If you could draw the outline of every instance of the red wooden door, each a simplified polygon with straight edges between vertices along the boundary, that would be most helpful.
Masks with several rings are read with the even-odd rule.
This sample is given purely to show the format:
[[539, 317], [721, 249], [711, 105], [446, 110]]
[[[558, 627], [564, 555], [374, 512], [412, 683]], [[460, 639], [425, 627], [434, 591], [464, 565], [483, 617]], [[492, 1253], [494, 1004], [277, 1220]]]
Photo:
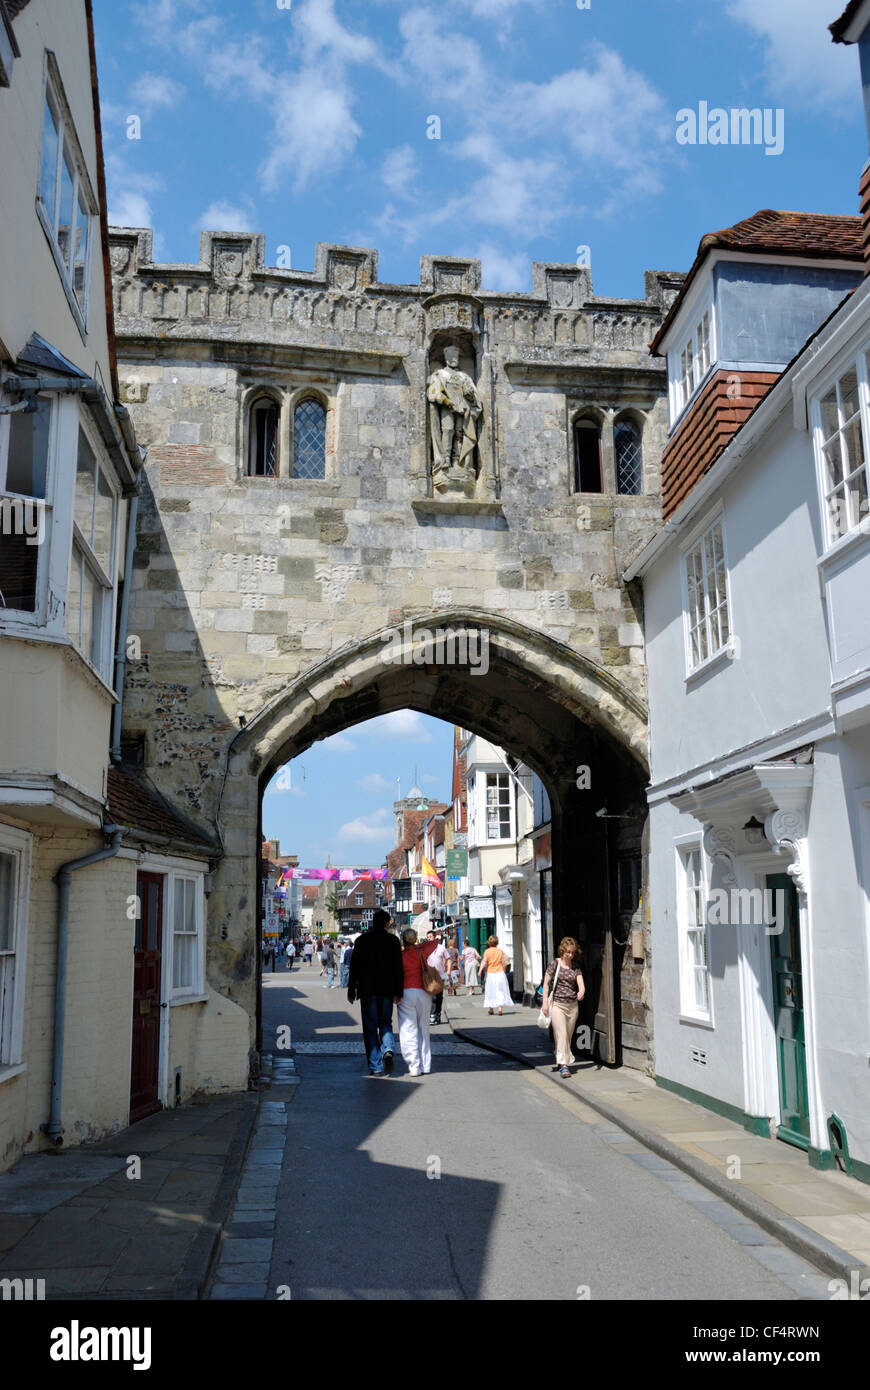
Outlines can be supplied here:
[[159, 1050], [161, 1003], [161, 968], [163, 913], [163, 876], [152, 873], [138, 873], [137, 878], [138, 914], [135, 928], [130, 1119], [132, 1123], [162, 1108], [158, 1095], [159, 1083]]

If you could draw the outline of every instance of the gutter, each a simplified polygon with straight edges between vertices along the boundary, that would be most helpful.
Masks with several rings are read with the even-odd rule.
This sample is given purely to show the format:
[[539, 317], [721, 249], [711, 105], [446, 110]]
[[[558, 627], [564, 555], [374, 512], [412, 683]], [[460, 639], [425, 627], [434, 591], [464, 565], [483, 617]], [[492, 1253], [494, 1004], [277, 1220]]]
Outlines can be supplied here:
[[54, 1031], [50, 1110], [49, 1121], [40, 1128], [58, 1149], [63, 1145], [63, 1129], [61, 1121], [67, 974], [69, 931], [69, 906], [72, 876], [77, 871], [117, 855], [120, 849], [124, 831], [113, 825], [105, 825], [103, 833], [111, 837], [111, 843], [108, 847], [63, 865], [54, 877], [59, 889]]
[[125, 495], [130, 496], [135, 487], [138, 470], [141, 466], [141, 451], [136, 447], [129, 413], [125, 407], [112, 407], [103, 387], [94, 377], [28, 376], [12, 373], [3, 380], [4, 389], [10, 393], [32, 397], [41, 391], [62, 394], [81, 394], [88, 404], [95, 407], [95, 414], [101, 437], [123, 484]]

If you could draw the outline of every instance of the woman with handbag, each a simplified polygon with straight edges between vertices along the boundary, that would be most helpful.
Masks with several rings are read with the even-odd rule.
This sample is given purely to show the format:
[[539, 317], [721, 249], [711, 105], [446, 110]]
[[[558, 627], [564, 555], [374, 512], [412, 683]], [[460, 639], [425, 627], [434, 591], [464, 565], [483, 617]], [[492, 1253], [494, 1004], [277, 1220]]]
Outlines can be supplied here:
[[570, 1078], [570, 1067], [576, 1061], [570, 1049], [579, 1014], [579, 1005], [585, 994], [585, 986], [580, 968], [580, 947], [574, 938], [566, 937], [559, 942], [556, 959], [550, 963], [544, 977], [541, 1015], [539, 1021], [544, 1026], [543, 1019], [552, 1023], [557, 1064], [562, 1078]]
[[443, 987], [439, 973], [427, 964], [428, 959], [436, 949], [437, 943], [431, 940], [419, 945], [416, 930], [408, 926], [402, 933], [403, 952], [404, 992], [397, 1006], [399, 1027], [399, 1047], [412, 1077], [431, 1072], [430, 1019], [430, 1004], [436, 990], [440, 994]]
[[489, 936], [487, 940], [487, 946], [482, 959], [481, 966], [486, 972], [484, 996], [483, 1002], [489, 1013], [493, 1014], [495, 1009], [500, 1016], [504, 1007], [513, 1008], [513, 1000], [509, 989], [506, 972], [510, 967], [510, 962], [505, 954], [499, 947], [497, 936]]

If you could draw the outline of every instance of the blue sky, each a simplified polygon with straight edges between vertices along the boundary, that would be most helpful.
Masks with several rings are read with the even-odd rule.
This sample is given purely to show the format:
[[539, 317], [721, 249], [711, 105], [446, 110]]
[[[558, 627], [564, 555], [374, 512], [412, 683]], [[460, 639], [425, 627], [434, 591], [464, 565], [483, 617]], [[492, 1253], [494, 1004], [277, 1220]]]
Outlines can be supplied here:
[[280, 839], [282, 852], [298, 853], [302, 867], [322, 867], [330, 856], [332, 864], [379, 865], [394, 842], [392, 804], [399, 794], [407, 796], [415, 777], [426, 796], [449, 802], [452, 772], [453, 725], [409, 710], [403, 710], [366, 722], [316, 744], [278, 773], [263, 799], [263, 835]]
[[[856, 49], [832, 45], [826, 28], [842, 7], [840, 0], [594, 0], [582, 10], [574, 0], [239, 0], [94, 0], [111, 218], [125, 225], [153, 225], [160, 259], [198, 260], [199, 228], [264, 231], [269, 264], [288, 245], [295, 269], [312, 269], [317, 240], [376, 247], [382, 281], [417, 282], [421, 253], [481, 256], [485, 289], [531, 289], [531, 260], [575, 262], [578, 246], [589, 246], [596, 293], [623, 296], [643, 294], [643, 269], [687, 269], [702, 235], [766, 207], [857, 212], [857, 181], [866, 155]], [[699, 104], [784, 109], [783, 154], [769, 157], [761, 146], [679, 146], [675, 140], [676, 112]], [[127, 117], [141, 118], [141, 140], [127, 139]], [[441, 119], [441, 139], [427, 139], [431, 116]]]
[[[642, 296], [644, 269], [688, 270], [701, 236], [767, 207], [856, 214], [858, 175], [867, 156], [856, 50], [831, 44], [827, 29], [845, 0], [594, 0], [581, 10], [575, 0], [143, 0], [94, 0], [111, 221], [154, 228], [159, 260], [197, 261], [200, 228], [265, 232], [267, 265], [288, 245], [294, 268], [311, 270], [317, 240], [377, 248], [382, 281], [417, 282], [422, 253], [480, 256], [485, 289], [531, 290], [531, 261], [575, 262], [579, 246], [589, 246], [594, 289], [600, 295]], [[417, 765], [424, 792], [449, 795], [451, 727], [404, 711], [315, 746], [275, 782], [264, 803], [264, 831], [306, 862], [379, 862], [393, 841], [390, 813], [398, 776], [407, 792]], [[762, 146], [679, 145], [676, 113], [705, 101], [711, 107], [783, 108], [784, 149], [768, 156]], [[131, 116], [140, 117], [141, 139], [126, 138]]]

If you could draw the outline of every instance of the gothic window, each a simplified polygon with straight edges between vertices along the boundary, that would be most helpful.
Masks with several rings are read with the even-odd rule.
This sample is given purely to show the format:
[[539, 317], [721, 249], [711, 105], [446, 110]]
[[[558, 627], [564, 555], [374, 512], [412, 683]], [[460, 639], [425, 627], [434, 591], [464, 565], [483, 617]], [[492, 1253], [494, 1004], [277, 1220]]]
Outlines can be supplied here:
[[601, 429], [597, 421], [588, 417], [582, 417], [574, 423], [575, 491], [587, 493], [601, 493], [603, 489], [602, 481]]
[[614, 444], [616, 468], [617, 493], [625, 495], [640, 495], [643, 490], [643, 458], [640, 428], [631, 418], [624, 418], [617, 421], [614, 427]]
[[326, 470], [326, 411], [317, 400], [308, 397], [297, 406], [294, 417], [294, 443], [293, 476], [308, 479], [324, 479]]
[[260, 396], [253, 403], [250, 410], [249, 435], [249, 453], [248, 472], [249, 476], [275, 477], [278, 473], [279, 431], [280, 412], [277, 404], [270, 396]]

